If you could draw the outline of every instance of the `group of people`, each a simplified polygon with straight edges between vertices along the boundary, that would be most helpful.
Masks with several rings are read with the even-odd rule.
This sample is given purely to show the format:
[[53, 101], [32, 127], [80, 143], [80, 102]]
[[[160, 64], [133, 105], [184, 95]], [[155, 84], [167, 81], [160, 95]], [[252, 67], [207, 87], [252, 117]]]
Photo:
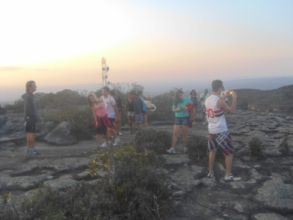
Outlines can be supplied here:
[[[221, 80], [214, 80], [211, 85], [212, 89], [212, 93], [209, 96], [206, 89], [202, 97], [200, 97], [200, 102], [204, 102], [204, 107], [203, 107], [208, 125], [208, 148], [209, 152], [208, 171], [207, 177], [214, 178], [214, 164], [217, 150], [220, 150], [224, 154], [225, 160], [225, 166], [226, 168], [224, 180], [227, 181], [239, 181], [241, 178], [233, 176], [232, 171], [232, 163], [234, 150], [231, 137], [228, 128], [225, 116], [225, 112], [235, 113], [237, 105], [237, 95], [235, 91], [225, 91], [223, 83]], [[176, 93], [174, 103], [172, 109], [175, 115], [175, 120], [173, 130], [172, 142], [171, 146], [167, 151], [167, 153], [174, 154], [176, 153], [176, 143], [181, 132], [182, 132], [183, 140], [185, 146], [183, 151], [186, 151], [186, 147], [188, 143], [189, 129], [192, 125], [192, 123], [195, 119], [195, 114], [197, 107], [197, 103], [195, 91], [191, 90], [190, 97], [185, 98], [182, 90], [178, 90]], [[231, 103], [228, 104], [227, 99], [230, 95], [231, 99]]]
[[[214, 80], [212, 83], [212, 92], [209, 96], [206, 89], [204, 95], [197, 99], [197, 95], [195, 90], [190, 91], [190, 97], [186, 98], [182, 90], [178, 90], [175, 95], [172, 110], [175, 115], [175, 120], [173, 129], [172, 144], [166, 153], [175, 154], [177, 141], [180, 134], [182, 132], [185, 147], [183, 151], [186, 151], [186, 147], [188, 143], [189, 130], [195, 120], [196, 111], [203, 111], [208, 124], [208, 148], [209, 152], [208, 173], [208, 177], [213, 178], [214, 174], [213, 169], [217, 150], [221, 150], [225, 157], [225, 162], [226, 170], [224, 179], [227, 181], [234, 181], [240, 179], [232, 175], [232, 163], [234, 150], [230, 134], [228, 128], [225, 116], [225, 112], [235, 113], [237, 104], [237, 95], [235, 91], [225, 92], [224, 86], [222, 80]], [[102, 89], [102, 95], [98, 97], [95, 92], [88, 95], [88, 102], [92, 112], [96, 131], [97, 144], [102, 138], [105, 141], [99, 147], [106, 147], [110, 145], [116, 146], [119, 142], [122, 112], [122, 102], [118, 95], [112, 93], [108, 86]], [[27, 151], [26, 155], [29, 157], [40, 154], [35, 148], [35, 140], [36, 124], [38, 117], [35, 105], [33, 93], [36, 91], [36, 84], [33, 80], [26, 83], [26, 93], [24, 97], [25, 102], [25, 128], [27, 135]], [[127, 106], [126, 104], [128, 124], [132, 133], [133, 128], [140, 128], [147, 125], [147, 113], [150, 108], [157, 108], [150, 103], [148, 103], [143, 99], [141, 91], [130, 91], [127, 96]], [[231, 96], [232, 100], [230, 104], [227, 103], [227, 96]]]

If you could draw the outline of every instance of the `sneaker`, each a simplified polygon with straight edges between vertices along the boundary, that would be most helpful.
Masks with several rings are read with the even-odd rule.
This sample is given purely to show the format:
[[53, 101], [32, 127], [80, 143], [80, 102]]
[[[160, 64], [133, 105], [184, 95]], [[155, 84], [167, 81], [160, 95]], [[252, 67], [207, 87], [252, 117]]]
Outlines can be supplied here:
[[108, 147], [108, 143], [106, 142], [102, 143], [100, 146], [101, 148], [105, 148]]
[[166, 153], [172, 154], [176, 154], [176, 150], [172, 147], [166, 151], [168, 152]]
[[119, 144], [120, 140], [119, 136], [118, 138], [117, 136], [114, 141], [113, 146], [117, 146]]
[[214, 173], [208, 173], [207, 177], [210, 178], [214, 178]]
[[34, 149], [31, 151], [32, 155], [40, 155], [41, 154], [38, 150]]
[[226, 176], [225, 175], [224, 180], [228, 182], [233, 181], [240, 181], [241, 179], [241, 177], [236, 177], [232, 175], [228, 176]]

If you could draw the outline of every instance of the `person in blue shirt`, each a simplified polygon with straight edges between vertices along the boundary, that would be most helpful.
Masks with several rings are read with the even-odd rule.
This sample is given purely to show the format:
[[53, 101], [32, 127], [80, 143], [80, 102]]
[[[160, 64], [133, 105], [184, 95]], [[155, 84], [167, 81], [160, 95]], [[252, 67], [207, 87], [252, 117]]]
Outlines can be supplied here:
[[172, 107], [172, 111], [174, 112], [175, 116], [175, 120], [173, 129], [172, 146], [166, 151], [171, 154], [177, 153], [176, 152], [175, 147], [177, 143], [178, 138], [181, 132], [183, 133], [183, 140], [186, 148], [188, 141], [189, 128], [190, 120], [190, 115], [189, 106], [193, 104], [190, 98], [184, 98], [184, 94], [182, 90], [178, 90], [175, 95], [175, 98], [174, 103]]

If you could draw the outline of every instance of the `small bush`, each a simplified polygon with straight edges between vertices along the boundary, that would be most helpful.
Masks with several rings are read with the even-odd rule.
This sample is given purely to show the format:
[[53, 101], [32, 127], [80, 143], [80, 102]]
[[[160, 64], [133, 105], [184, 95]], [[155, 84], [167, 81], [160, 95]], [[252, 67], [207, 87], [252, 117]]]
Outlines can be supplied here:
[[260, 159], [263, 157], [263, 150], [264, 146], [262, 141], [258, 137], [254, 137], [249, 141], [250, 155], [255, 158]]
[[164, 131], [158, 131], [154, 129], [142, 129], [136, 133], [134, 142], [136, 147], [139, 151], [143, 151], [147, 150], [155, 152], [161, 154], [161, 153], [165, 153], [167, 149], [171, 146], [171, 141], [172, 137], [170, 132]]
[[201, 136], [194, 136], [194, 135], [190, 137], [187, 147], [187, 151], [189, 158], [193, 161], [197, 161], [197, 162], [201, 161], [205, 161], [206, 163], [208, 152], [208, 142], [207, 137]]
[[137, 152], [134, 147], [122, 147], [124, 148], [105, 150], [98, 152], [97, 156], [98, 164], [106, 170], [110, 170], [109, 175], [94, 184], [82, 184], [75, 188], [70, 189], [64, 192], [57, 192], [47, 189], [41, 191], [31, 199], [26, 201], [22, 206], [22, 210], [24, 214], [24, 219], [68, 219], [72, 220], [89, 219], [110, 220], [108, 219], [127, 220], [147, 220], [164, 219], [171, 207], [170, 193], [167, 184], [167, 177], [157, 172], [158, 164], [155, 155]]

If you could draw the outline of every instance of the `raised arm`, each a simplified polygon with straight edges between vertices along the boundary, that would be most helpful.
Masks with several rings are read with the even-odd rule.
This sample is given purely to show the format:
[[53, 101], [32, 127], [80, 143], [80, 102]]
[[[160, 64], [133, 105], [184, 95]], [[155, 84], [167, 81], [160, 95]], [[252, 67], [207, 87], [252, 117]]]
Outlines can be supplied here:
[[219, 107], [223, 109], [224, 109], [224, 111], [232, 113], [235, 113], [237, 108], [237, 95], [235, 91], [231, 91], [229, 92], [232, 97], [232, 101], [231, 105], [228, 105], [223, 97], [219, 101]]

